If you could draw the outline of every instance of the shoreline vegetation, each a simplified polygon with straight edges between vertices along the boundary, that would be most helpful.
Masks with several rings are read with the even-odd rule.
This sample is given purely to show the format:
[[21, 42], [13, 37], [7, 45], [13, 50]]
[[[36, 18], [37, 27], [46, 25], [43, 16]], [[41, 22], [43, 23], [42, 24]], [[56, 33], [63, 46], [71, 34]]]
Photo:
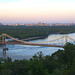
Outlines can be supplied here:
[[50, 55], [43, 56], [42, 52], [37, 52], [37, 54], [35, 54], [32, 58], [28, 60], [26, 59], [20, 60], [16, 60], [12, 61], [12, 59], [8, 57], [7, 59], [0, 58], [0, 75], [74, 75], [75, 73], [75, 45], [70, 43], [67, 43], [64, 47], [63, 46], [64, 50], [60, 50], [60, 49], [54, 53], [50, 56]]
[[20, 39], [26, 39], [30, 38], [29, 40], [33, 39], [32, 38], [36, 37], [38, 37], [34, 39], [38, 39], [39, 38], [40, 39], [48, 37], [48, 35], [53, 34], [62, 34], [75, 33], [75, 26], [0, 26], [0, 35], [3, 33], [5, 33], [13, 37]]

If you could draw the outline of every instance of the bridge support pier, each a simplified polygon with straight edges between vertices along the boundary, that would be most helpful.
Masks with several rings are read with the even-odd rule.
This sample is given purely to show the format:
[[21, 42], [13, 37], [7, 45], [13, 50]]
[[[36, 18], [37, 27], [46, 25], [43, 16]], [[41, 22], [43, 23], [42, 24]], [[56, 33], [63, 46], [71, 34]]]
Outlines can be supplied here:
[[6, 51], [6, 44], [1, 45], [3, 46], [3, 51]]
[[6, 44], [2, 44], [3, 50], [3, 55], [6, 56]]
[[8, 50], [8, 48], [6, 48], [6, 44], [4, 44], [6, 37], [3, 33], [2, 38], [3, 45], [2, 43], [3, 51], [3, 55], [6, 56], [6, 50]]

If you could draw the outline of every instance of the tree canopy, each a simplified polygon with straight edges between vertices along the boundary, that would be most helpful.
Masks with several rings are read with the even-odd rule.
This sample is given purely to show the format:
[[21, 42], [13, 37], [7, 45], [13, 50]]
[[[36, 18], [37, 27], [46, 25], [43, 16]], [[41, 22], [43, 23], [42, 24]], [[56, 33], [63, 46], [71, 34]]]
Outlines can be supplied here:
[[52, 56], [48, 55], [45, 56], [41, 53], [43, 52], [39, 52], [33, 56], [30, 60], [22, 59], [24, 60], [18, 60], [12, 61], [12, 59], [8, 57], [7, 59], [0, 58], [0, 75], [74, 75], [75, 73], [75, 45], [70, 43], [67, 43], [63, 48], [65, 49], [63, 50], [59, 50], [51, 55]]

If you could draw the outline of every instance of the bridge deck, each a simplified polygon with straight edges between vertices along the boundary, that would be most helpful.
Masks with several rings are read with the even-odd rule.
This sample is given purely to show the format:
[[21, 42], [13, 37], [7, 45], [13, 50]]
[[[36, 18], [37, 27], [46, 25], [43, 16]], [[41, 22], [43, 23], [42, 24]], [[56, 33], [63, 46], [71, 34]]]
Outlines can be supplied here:
[[53, 45], [47, 44], [43, 44], [31, 43], [24, 43], [12, 42], [0, 42], [0, 44], [12, 44], [25, 45], [31, 45], [36, 46], [40, 46], [53, 47], [61, 47], [62, 48], [64, 46], [58, 45]]

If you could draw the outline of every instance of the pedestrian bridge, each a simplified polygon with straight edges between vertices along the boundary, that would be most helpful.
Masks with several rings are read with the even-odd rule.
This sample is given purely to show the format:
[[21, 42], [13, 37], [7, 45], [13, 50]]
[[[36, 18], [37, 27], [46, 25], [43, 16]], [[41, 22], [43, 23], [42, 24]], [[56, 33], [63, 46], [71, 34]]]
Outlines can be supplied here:
[[[4, 51], [6, 47], [6, 44], [13, 44], [26, 45], [31, 45], [38, 46], [42, 46], [55, 47], [62, 47], [68, 42], [75, 42], [75, 39], [72, 38], [66, 35], [67, 36], [62, 36], [58, 38], [48, 41], [38, 42], [29, 42], [17, 39], [5, 33], [4, 33], [0, 35], [0, 44], [2, 44], [3, 48]], [[12, 41], [6, 41], [6, 38], [12, 39]], [[60, 42], [59, 43], [59, 41], [60, 41]], [[63, 44], [63, 42], [64, 42], [64, 43]]]

